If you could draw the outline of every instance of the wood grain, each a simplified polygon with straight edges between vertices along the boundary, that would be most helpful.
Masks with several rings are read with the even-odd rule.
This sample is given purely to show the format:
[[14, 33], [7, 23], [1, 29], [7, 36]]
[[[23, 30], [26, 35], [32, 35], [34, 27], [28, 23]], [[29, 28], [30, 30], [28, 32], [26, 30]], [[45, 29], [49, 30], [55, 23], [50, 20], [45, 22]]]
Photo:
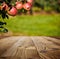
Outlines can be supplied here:
[[6, 38], [0, 40], [0, 59], [60, 59], [60, 40], [55, 38], [48, 37], [44, 36], [15, 36]]

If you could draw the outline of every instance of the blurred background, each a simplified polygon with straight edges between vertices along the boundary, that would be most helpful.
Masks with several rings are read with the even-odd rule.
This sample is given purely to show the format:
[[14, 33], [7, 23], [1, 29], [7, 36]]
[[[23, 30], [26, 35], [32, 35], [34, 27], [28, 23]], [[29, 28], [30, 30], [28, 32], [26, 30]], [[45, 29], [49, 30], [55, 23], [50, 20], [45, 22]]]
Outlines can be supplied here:
[[[49, 13], [56, 12], [60, 13], [60, 0], [33, 0], [32, 4], [33, 4], [33, 12], [38, 12], [38, 13], [42, 11], [44, 11]], [[12, 0], [12, 4], [15, 4], [16, 1], [17, 1], [17, 0]], [[18, 1], [23, 1], [23, 0], [18, 0]], [[25, 0], [24, 1], [25, 1]], [[27, 0], [26, 0], [27, 1]]]
[[[10, 12], [10, 15], [8, 12], [9, 18], [8, 20], [5, 18], [4, 22], [7, 22], [7, 25], [3, 25], [8, 29], [8, 34], [6, 34], [7, 29], [4, 34], [2, 32], [2, 35], [8, 35], [6, 36], [15, 35], [21, 35], [36, 36], [60, 36], [60, 0], [32, 0], [30, 1], [34, 1], [29, 4], [26, 4], [24, 3], [28, 3], [27, 0], [12, 0], [11, 3], [12, 6], [18, 8], [16, 12], [16, 9], [14, 8], [11, 10], [15, 9], [15, 11], [14, 12]], [[20, 8], [16, 6], [17, 2], [23, 2], [21, 3], [25, 4], [23, 7], [24, 8], [19, 7], [22, 9], [18, 9]], [[0, 31], [5, 31], [3, 29]], [[1, 18], [0, 18], [1, 21], [3, 19]], [[26, 7], [27, 6], [29, 7]]]

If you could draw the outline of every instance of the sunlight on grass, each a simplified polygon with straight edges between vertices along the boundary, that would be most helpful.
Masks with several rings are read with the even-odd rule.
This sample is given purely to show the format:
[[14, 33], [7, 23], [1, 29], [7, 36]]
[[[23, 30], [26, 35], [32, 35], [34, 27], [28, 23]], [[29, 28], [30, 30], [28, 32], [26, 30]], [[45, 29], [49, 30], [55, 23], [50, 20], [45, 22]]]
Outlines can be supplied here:
[[60, 25], [60, 15], [25, 15], [27, 16], [23, 15], [22, 16], [18, 15], [20, 16], [10, 17], [10, 19], [5, 21], [7, 22], [7, 23], [6, 27], [9, 28], [7, 29], [13, 32], [15, 35], [15, 33], [19, 33], [25, 35], [41, 35], [45, 36], [43, 35], [50, 36], [59, 36], [60, 34], [60, 27], [59, 29]]

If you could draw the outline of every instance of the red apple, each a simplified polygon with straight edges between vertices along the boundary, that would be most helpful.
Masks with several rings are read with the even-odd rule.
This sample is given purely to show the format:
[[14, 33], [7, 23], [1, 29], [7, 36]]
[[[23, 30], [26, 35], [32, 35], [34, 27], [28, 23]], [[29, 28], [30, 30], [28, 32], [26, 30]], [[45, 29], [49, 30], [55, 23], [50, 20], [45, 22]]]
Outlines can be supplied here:
[[32, 0], [27, 0], [27, 2], [32, 3], [34, 1]]
[[31, 4], [29, 3], [25, 3], [23, 6], [24, 9], [29, 10], [31, 9]]
[[16, 6], [17, 9], [22, 9], [23, 5], [21, 2], [19, 3], [17, 3]]
[[17, 14], [17, 9], [14, 7], [12, 7], [8, 12], [9, 15], [14, 16]]
[[8, 5], [4, 2], [3, 1], [1, 9], [5, 8], [5, 10], [8, 10], [9, 6], [8, 8]]

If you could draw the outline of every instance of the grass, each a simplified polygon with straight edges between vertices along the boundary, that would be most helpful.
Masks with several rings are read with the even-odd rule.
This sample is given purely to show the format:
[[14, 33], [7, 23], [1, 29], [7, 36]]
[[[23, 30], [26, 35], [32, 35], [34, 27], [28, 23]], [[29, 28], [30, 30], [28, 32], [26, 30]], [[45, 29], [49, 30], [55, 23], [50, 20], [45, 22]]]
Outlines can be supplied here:
[[13, 32], [15, 36], [16, 33], [18, 33], [18, 35], [24, 35], [35, 36], [39, 35], [37, 36], [43, 36], [41, 35], [46, 36], [60, 36], [60, 15], [21, 15], [23, 16], [18, 15], [20, 16], [10, 17], [9, 20], [6, 20], [7, 24], [6, 26], [8, 29], [8, 30]]

